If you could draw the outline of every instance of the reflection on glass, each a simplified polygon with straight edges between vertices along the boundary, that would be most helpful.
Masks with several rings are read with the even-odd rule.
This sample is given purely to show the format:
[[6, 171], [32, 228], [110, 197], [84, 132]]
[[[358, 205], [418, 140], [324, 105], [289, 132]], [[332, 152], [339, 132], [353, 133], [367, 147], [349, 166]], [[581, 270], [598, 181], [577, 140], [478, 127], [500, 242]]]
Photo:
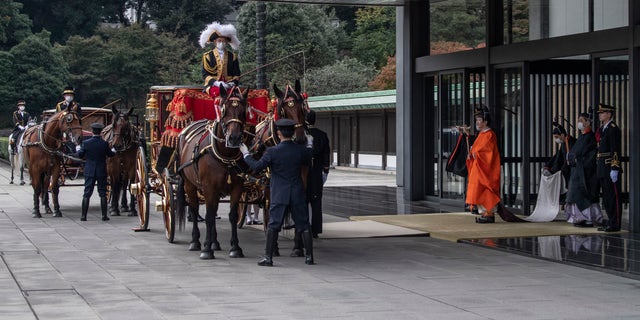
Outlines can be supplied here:
[[459, 51], [469, 50], [480, 47], [483, 47], [486, 42], [485, 38], [486, 12], [485, 0], [431, 0], [430, 5], [430, 19], [431, 55], [435, 55]]
[[[441, 154], [440, 168], [445, 168], [452, 151], [453, 151], [460, 133], [454, 127], [462, 125], [464, 120], [463, 97], [462, 93], [463, 87], [463, 73], [450, 74], [442, 75], [439, 88], [440, 96], [441, 122], [440, 132]], [[452, 173], [442, 170], [442, 188], [441, 197], [459, 199], [463, 196], [465, 179]]]
[[628, 0], [594, 0], [594, 15], [593, 20], [594, 26], [594, 30], [600, 30], [628, 26]]

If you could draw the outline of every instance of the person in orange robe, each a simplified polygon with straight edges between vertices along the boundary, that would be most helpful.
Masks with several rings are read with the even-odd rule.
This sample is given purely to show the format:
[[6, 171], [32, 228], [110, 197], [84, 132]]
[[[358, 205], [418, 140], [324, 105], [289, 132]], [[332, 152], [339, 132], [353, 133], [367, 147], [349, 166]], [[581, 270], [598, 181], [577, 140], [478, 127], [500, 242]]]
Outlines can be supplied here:
[[478, 134], [473, 144], [467, 157], [466, 163], [468, 171], [468, 183], [466, 199], [466, 203], [476, 206], [481, 216], [476, 218], [476, 223], [492, 223], [496, 221], [494, 216], [500, 199], [500, 155], [498, 149], [496, 133], [489, 127], [491, 123], [491, 116], [487, 107], [481, 109], [477, 109], [474, 115], [476, 127]]

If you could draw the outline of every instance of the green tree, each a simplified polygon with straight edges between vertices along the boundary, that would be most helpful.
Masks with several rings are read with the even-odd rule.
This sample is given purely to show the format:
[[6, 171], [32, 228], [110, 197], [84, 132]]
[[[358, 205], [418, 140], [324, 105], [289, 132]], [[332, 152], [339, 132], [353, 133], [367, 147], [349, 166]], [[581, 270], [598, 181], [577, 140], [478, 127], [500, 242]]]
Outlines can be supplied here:
[[353, 34], [353, 50], [352, 55], [361, 61], [368, 64], [372, 64], [377, 68], [384, 66], [387, 61], [387, 57], [395, 55], [395, 9], [391, 7], [369, 7], [359, 9], [356, 13], [356, 30]]
[[27, 38], [12, 48], [9, 53], [13, 56], [12, 76], [10, 82], [14, 89], [14, 94], [12, 100], [23, 97], [30, 106], [30, 110], [36, 114], [45, 109], [53, 108], [60, 99], [62, 90], [67, 83], [68, 77], [68, 67], [62, 55], [55, 50], [51, 44], [50, 39], [51, 35], [48, 31], [44, 30]]
[[7, 51], [0, 51], [0, 114], [4, 115], [0, 119], [0, 128], [5, 128], [12, 125], [12, 120], [10, 116], [11, 112], [15, 110], [16, 97], [17, 95], [15, 91], [13, 80], [13, 55]]
[[173, 0], [146, 0], [149, 19], [156, 23], [159, 30], [172, 33], [181, 37], [186, 36], [196, 44], [201, 32], [206, 26], [214, 21], [224, 22], [225, 16], [233, 11], [232, 0], [209, 0], [195, 1]]
[[10, 0], [0, 0], [0, 50], [7, 50], [23, 40], [32, 34], [31, 29], [32, 22], [26, 14], [20, 13], [23, 6], [21, 3]]
[[431, 32], [431, 41], [454, 42], [461, 43], [469, 47], [474, 48], [480, 44], [485, 42], [485, 20], [486, 10], [484, 0], [450, 0], [440, 3], [435, 3], [430, 6]]
[[102, 58], [106, 48], [106, 44], [100, 36], [94, 36], [89, 38], [85, 38], [78, 36], [71, 36], [64, 45], [59, 45], [55, 46], [55, 50], [59, 52], [65, 59], [69, 66], [69, 84], [73, 85], [76, 90], [77, 100], [81, 102], [83, 105], [94, 106], [104, 102], [104, 97], [108, 90], [102, 88], [106, 87], [106, 82], [103, 75], [105, 66]]
[[[303, 78], [306, 69], [317, 68], [333, 63], [338, 58], [337, 41], [344, 38], [345, 34], [340, 25], [335, 26], [332, 22], [335, 18], [328, 15], [323, 6], [315, 5], [299, 5], [276, 3], [266, 3], [266, 37], [267, 63], [274, 63], [266, 69], [268, 82], [283, 85]], [[238, 29], [241, 42], [240, 53], [241, 70], [245, 73], [256, 68], [256, 15], [254, 2], [248, 2], [241, 7], [238, 19]], [[255, 72], [243, 77], [241, 81], [243, 85], [255, 85]], [[277, 62], [275, 61], [297, 52], [304, 52], [304, 60], [302, 54], [297, 54]]]
[[91, 36], [94, 32], [99, 23], [103, 21], [103, 1], [67, 0], [23, 0], [24, 10], [34, 22], [33, 27], [35, 32], [45, 29], [51, 31], [51, 41], [54, 43], [64, 43], [70, 35]]
[[376, 70], [372, 67], [363, 64], [355, 58], [346, 58], [333, 64], [311, 70], [307, 73], [307, 92], [311, 95], [326, 95], [368, 91], [368, 83], [376, 74]]

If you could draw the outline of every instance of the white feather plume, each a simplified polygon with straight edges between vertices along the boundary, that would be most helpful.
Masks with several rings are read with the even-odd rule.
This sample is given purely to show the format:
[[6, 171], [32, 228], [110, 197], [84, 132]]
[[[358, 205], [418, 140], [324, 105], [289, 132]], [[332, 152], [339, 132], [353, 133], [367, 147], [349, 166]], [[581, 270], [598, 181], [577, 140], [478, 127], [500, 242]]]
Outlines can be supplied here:
[[218, 22], [213, 22], [205, 27], [200, 36], [199, 43], [202, 48], [204, 48], [208, 42], [209, 38], [211, 34], [217, 31], [219, 35], [226, 37], [232, 40], [229, 43], [231, 47], [235, 50], [237, 50], [240, 44], [240, 42], [236, 35], [237, 32], [235, 27], [231, 24], [226, 24], [222, 25]]

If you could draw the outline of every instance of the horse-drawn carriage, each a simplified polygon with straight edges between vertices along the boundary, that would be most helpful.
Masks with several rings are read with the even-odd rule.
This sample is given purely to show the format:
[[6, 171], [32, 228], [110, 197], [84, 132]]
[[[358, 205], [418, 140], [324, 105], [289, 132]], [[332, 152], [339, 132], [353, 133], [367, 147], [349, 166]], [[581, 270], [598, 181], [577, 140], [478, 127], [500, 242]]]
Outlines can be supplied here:
[[238, 148], [241, 143], [246, 143], [258, 155], [267, 147], [276, 143], [274, 120], [279, 117], [293, 118], [303, 132], [305, 102], [300, 90], [300, 85], [297, 81], [295, 89], [288, 85], [283, 93], [274, 86], [277, 99], [272, 113], [268, 90], [252, 90], [235, 87], [225, 90], [215, 99], [202, 91], [202, 87], [176, 86], [153, 86], [147, 96], [145, 131], [148, 137], [149, 151], [139, 148], [136, 163], [137, 174], [130, 190], [137, 195], [140, 226], [137, 230], [148, 230], [150, 202], [150, 192], [156, 193], [162, 198], [155, 205], [157, 210], [162, 211], [166, 235], [169, 242], [173, 242], [177, 223], [184, 223], [185, 208], [188, 204], [194, 227], [190, 250], [201, 250], [197, 214], [199, 205], [204, 202], [207, 210], [205, 221], [207, 226], [206, 239], [200, 257], [204, 259], [213, 258], [211, 246], [218, 247], [215, 230], [215, 215], [222, 198], [228, 196], [231, 208], [229, 219], [232, 225], [232, 247], [229, 256], [236, 257], [242, 256], [242, 251], [238, 245], [236, 230], [242, 226], [248, 205], [256, 203], [263, 205], [267, 216], [269, 172], [250, 173]]

